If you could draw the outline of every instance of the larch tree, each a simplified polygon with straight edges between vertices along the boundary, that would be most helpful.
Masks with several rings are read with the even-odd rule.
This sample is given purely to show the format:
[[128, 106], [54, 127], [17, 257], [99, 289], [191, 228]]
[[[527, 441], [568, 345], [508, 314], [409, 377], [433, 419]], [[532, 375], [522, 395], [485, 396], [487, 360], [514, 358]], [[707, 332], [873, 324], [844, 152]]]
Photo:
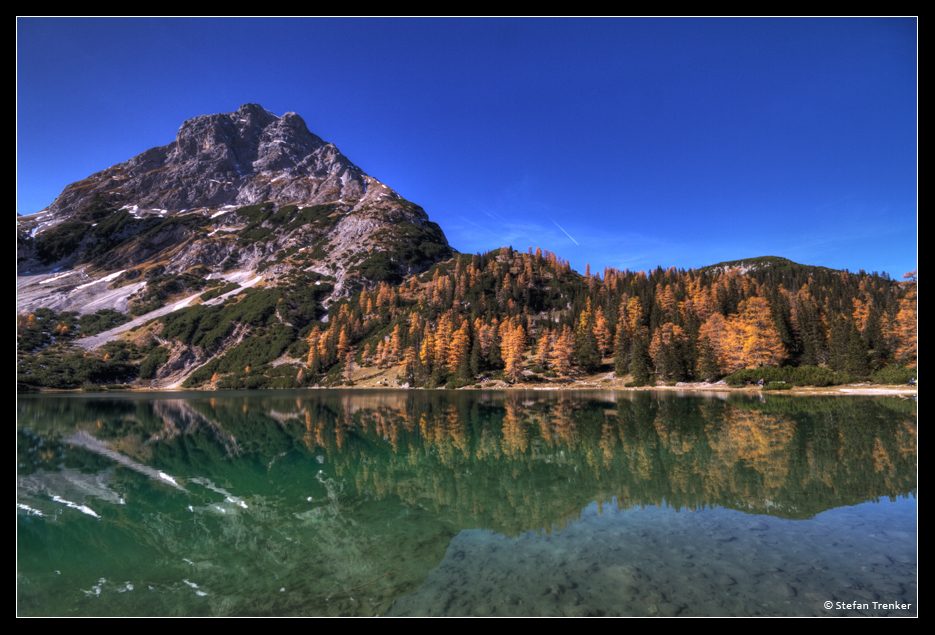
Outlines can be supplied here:
[[[629, 369], [629, 355], [631, 344], [631, 339], [629, 327], [625, 319], [623, 310], [621, 310], [621, 317], [617, 323], [616, 335], [614, 341], [614, 369], [615, 375], [619, 377], [625, 375]], [[623, 302], [620, 309], [624, 308]]]
[[502, 328], [503, 351], [504, 355], [505, 371], [505, 375], [513, 382], [517, 381], [522, 375], [523, 358], [526, 348], [526, 336], [525, 331], [517, 319], [516, 321], [505, 322]]
[[421, 365], [427, 377], [433, 373], [435, 365], [435, 346], [434, 333], [430, 330], [427, 327], [422, 340], [420, 352], [420, 357]]
[[346, 325], [341, 327], [337, 348], [337, 355], [339, 359], [343, 360], [350, 347], [350, 338], [347, 327]]
[[609, 352], [612, 340], [610, 332], [609, 324], [601, 307], [598, 307], [595, 312], [593, 332], [597, 341], [599, 356], [604, 357]]
[[569, 374], [574, 356], [574, 334], [569, 326], [565, 324], [560, 335], [553, 331], [550, 356], [550, 365], [559, 375], [566, 376]]
[[785, 356], [785, 350], [778, 332], [773, 322], [769, 303], [765, 298], [753, 296], [741, 303], [739, 316], [732, 321], [736, 320], [736, 326], [740, 329], [742, 340], [741, 358], [745, 367], [752, 368], [767, 366], [778, 366], [783, 360]]
[[460, 379], [468, 379], [470, 374], [469, 367], [470, 356], [469, 355], [472, 340], [470, 330], [470, 322], [466, 319], [457, 331], [453, 334], [449, 344], [447, 362], [449, 372], [457, 372]]
[[901, 283], [907, 290], [905, 295], [899, 302], [899, 309], [895, 321], [895, 329], [898, 343], [895, 356], [898, 362], [908, 367], [916, 366], [918, 357], [918, 342], [917, 338], [918, 320], [917, 287], [917, 269], [904, 275], [908, 281]]
[[348, 349], [345, 353], [343, 360], [344, 362], [344, 366], [343, 373], [345, 382], [352, 383], [352, 375], [353, 371], [356, 366], [355, 361], [355, 351], [352, 349]]
[[320, 328], [316, 325], [311, 331], [307, 339], [307, 342], [309, 346], [309, 352], [307, 360], [307, 366], [311, 372], [316, 374], [320, 371], [321, 361], [318, 345], [320, 337]]
[[548, 368], [549, 364], [549, 358], [551, 350], [551, 331], [542, 328], [540, 337], [537, 341], [537, 350], [536, 359], [539, 366], [543, 368]]

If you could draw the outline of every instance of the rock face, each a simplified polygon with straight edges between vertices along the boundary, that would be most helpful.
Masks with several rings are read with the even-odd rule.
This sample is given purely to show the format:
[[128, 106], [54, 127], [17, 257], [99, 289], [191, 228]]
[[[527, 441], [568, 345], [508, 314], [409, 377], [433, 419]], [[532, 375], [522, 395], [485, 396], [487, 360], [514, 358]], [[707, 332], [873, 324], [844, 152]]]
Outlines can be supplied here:
[[[199, 116], [183, 122], [173, 143], [150, 150], [68, 186], [47, 210], [59, 220], [89, 205], [99, 196], [113, 206], [136, 206], [140, 208], [174, 210], [231, 205], [243, 206], [268, 201], [309, 205], [338, 201], [357, 202], [364, 198], [372, 180], [353, 164], [334, 146], [310, 132], [301, 116], [290, 112], [279, 118], [257, 104], [245, 104], [232, 113]], [[385, 196], [396, 196], [389, 188], [382, 188]]]
[[[334, 146], [310, 132], [300, 115], [290, 112], [278, 117], [257, 104], [244, 104], [236, 112], [200, 116], [183, 122], [173, 143], [152, 149], [68, 186], [46, 211], [18, 219], [18, 312], [44, 307], [85, 312], [103, 307], [96, 297], [107, 292], [106, 307], [124, 311], [134, 306], [130, 293], [143, 294], [142, 281], [171, 274], [241, 280], [261, 274], [265, 286], [281, 285], [292, 271], [316, 272], [333, 278], [334, 290], [326, 303], [382, 281], [395, 283], [454, 253], [441, 230], [421, 209], [357, 167]], [[50, 271], [73, 269], [73, 276], [50, 275]]]

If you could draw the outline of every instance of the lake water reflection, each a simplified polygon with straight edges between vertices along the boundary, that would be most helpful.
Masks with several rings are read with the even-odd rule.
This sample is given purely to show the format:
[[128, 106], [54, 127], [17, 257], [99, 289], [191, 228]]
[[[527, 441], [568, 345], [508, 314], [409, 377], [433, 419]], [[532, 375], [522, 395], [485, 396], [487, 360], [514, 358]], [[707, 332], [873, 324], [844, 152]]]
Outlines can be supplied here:
[[17, 407], [18, 611], [20, 615], [875, 615], [917, 615], [916, 403], [898, 398], [691, 396], [647, 392], [303, 391], [297, 392], [20, 396]]

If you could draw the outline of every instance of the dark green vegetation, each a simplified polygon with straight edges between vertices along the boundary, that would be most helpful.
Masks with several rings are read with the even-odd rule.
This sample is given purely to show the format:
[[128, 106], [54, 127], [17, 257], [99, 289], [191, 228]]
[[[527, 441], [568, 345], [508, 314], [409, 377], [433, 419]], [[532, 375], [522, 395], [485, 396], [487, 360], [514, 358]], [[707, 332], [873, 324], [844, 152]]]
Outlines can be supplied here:
[[269, 363], [281, 356], [296, 338], [296, 330], [283, 324], [273, 324], [268, 327], [262, 327], [252, 330], [251, 335], [219, 357], [198, 369], [184, 382], [184, 387], [197, 387], [210, 380], [218, 372], [229, 376], [224, 379], [222, 388], [292, 388], [302, 384], [281, 380], [284, 376], [294, 378], [299, 374], [299, 367], [289, 365], [272, 368]]
[[18, 391], [25, 392], [39, 388], [74, 389], [87, 385], [98, 387], [113, 384], [126, 384], [135, 380], [140, 374], [140, 363], [151, 350], [121, 341], [114, 341], [106, 344], [92, 353], [64, 344], [45, 347], [37, 354], [18, 356], [17, 381]]
[[[131, 298], [129, 305], [129, 312], [135, 316], [143, 315], [163, 307], [169, 299], [183, 295], [189, 295], [205, 288], [207, 283], [206, 276], [210, 273], [207, 267], [200, 266], [182, 274], [176, 274], [156, 275], [151, 277], [141, 293]], [[221, 284], [222, 280], [216, 283]]]
[[151, 217], [136, 219], [127, 211], [111, 207], [100, 198], [95, 205], [90, 206], [70, 220], [59, 224], [40, 234], [34, 239], [18, 236], [20, 250], [34, 240], [37, 257], [42, 264], [91, 264], [106, 270], [126, 268], [150, 258], [162, 251], [175, 248], [203, 232], [202, 228], [209, 220], [202, 215], [190, 215], [167, 218]]
[[[233, 239], [238, 249], [271, 244], [276, 245], [295, 230], [310, 235], [319, 235], [331, 228], [348, 211], [348, 206], [333, 204], [301, 208], [294, 205], [287, 205], [277, 209], [273, 202], [239, 208], [223, 216], [220, 221], [199, 213], [168, 217], [150, 216], [136, 218], [127, 211], [109, 204], [99, 196], [93, 203], [70, 219], [42, 232], [34, 239], [22, 233], [18, 237], [19, 251], [28, 252], [27, 246], [33, 244], [39, 262], [45, 265], [56, 263], [66, 265], [91, 264], [106, 270], [135, 267], [138, 263], [157, 260], [196, 239], [220, 242]], [[208, 227], [223, 222], [242, 227], [238, 230], [208, 238]], [[233, 266], [237, 263], [236, 251], [229, 255], [224, 249], [213, 253], [227, 259], [227, 264]], [[220, 261], [205, 264], [221, 265]]]
[[[313, 283], [299, 286], [290, 291], [282, 288], [262, 289], [245, 289], [243, 293], [228, 299], [222, 304], [213, 306], [200, 305], [180, 310], [159, 318], [165, 326], [162, 332], [163, 338], [173, 339], [190, 346], [199, 346], [208, 351], [216, 350], [220, 340], [231, 334], [238, 325], [257, 328], [279, 325], [300, 329], [322, 315], [323, 310], [318, 300], [332, 289], [328, 283], [317, 285]], [[306, 280], [311, 281], [321, 277], [316, 274], [306, 274]]]
[[102, 309], [94, 313], [81, 316], [76, 312], [65, 312], [57, 313], [49, 309], [37, 309], [33, 314], [18, 316], [17, 333], [17, 352], [21, 355], [37, 352], [52, 344], [70, 342], [81, 337], [94, 335], [130, 321], [128, 316], [110, 309]]
[[139, 378], [145, 380], [149, 380], [154, 378], [159, 367], [166, 363], [170, 358], [169, 352], [163, 346], [157, 346], [151, 350], [145, 359], [140, 363], [139, 370]]
[[197, 370], [185, 382], [185, 387], [197, 387], [212, 379], [215, 373], [230, 374], [224, 386], [235, 387], [296, 387], [295, 383], [287, 382], [282, 378], [287, 375], [294, 379], [301, 373], [299, 367], [274, 370], [268, 364], [278, 358], [325, 314], [320, 302], [334, 287], [317, 274], [295, 274], [292, 292], [280, 287], [269, 289], [249, 289], [217, 306], [200, 305], [172, 313], [159, 319], [164, 325], [161, 337], [199, 348], [210, 355], [229, 339], [239, 339], [239, 343]]
[[246, 223], [246, 226], [237, 233], [238, 246], [245, 247], [270, 240], [279, 229], [289, 232], [300, 228], [317, 232], [326, 231], [339, 221], [346, 208], [335, 204], [319, 205], [300, 209], [295, 205], [286, 205], [277, 210], [273, 202], [266, 203], [240, 208], [231, 213], [231, 219]]
[[282, 216], [280, 222], [285, 222], [284, 229], [290, 231], [303, 227], [309, 227], [317, 231], [323, 231], [332, 227], [340, 219], [341, 208], [334, 204], [325, 204], [297, 209], [293, 206], [284, 207], [280, 212], [281, 216], [284, 210], [289, 210], [287, 223], [286, 217]]
[[88, 385], [102, 385], [125, 384], [136, 379], [139, 374], [139, 363], [150, 351], [121, 341], [111, 342], [92, 353], [74, 347], [73, 342], [82, 337], [91, 336], [129, 321], [129, 316], [106, 308], [80, 317], [76, 312], [57, 313], [48, 309], [38, 309], [32, 314], [19, 317], [17, 328], [17, 384], [19, 392], [40, 388], [73, 389]]
[[740, 387], [758, 382], [763, 380], [768, 390], [786, 388], [770, 388], [771, 385], [782, 383], [789, 387], [796, 386], [808, 386], [823, 387], [848, 384], [866, 381], [878, 384], [906, 384], [917, 375], [917, 368], [889, 367], [857, 375], [842, 370], [837, 372], [825, 367], [804, 366], [800, 367], [786, 366], [739, 370], [723, 378], [731, 387]]
[[240, 287], [239, 283], [231, 282], [224, 284], [222, 280], [218, 280], [219, 284], [199, 296], [202, 301], [205, 302], [235, 290]]
[[426, 222], [422, 228], [408, 222], [402, 222], [378, 233], [377, 237], [386, 250], [374, 252], [359, 264], [351, 268], [351, 272], [357, 272], [365, 279], [393, 284], [400, 284], [409, 271], [422, 269], [425, 265], [450, 256], [451, 250], [447, 244], [442, 231], [436, 223]]

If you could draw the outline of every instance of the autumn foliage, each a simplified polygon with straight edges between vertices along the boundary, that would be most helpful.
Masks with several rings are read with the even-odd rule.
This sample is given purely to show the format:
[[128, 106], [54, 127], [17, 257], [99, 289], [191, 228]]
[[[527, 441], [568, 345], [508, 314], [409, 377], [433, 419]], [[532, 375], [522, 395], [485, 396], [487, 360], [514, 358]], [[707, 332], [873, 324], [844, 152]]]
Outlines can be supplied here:
[[460, 255], [396, 286], [383, 282], [329, 308], [329, 320], [308, 325], [303, 336], [309, 348], [305, 355], [306, 381], [316, 383], [328, 377], [350, 379], [349, 367], [399, 369], [400, 378], [416, 386], [462, 385], [493, 377], [509, 382], [534, 381], [541, 372], [557, 380], [603, 369], [641, 383], [713, 380], [741, 370], [785, 366], [812, 366], [859, 374], [892, 365], [911, 366], [917, 358], [917, 304], [914, 279], [902, 285], [876, 274], [839, 272], [805, 267], [781, 271], [763, 269], [752, 272], [657, 269], [648, 273], [612, 270], [580, 276], [556, 254], [540, 249], [524, 253], [505, 248], [479, 255]]

